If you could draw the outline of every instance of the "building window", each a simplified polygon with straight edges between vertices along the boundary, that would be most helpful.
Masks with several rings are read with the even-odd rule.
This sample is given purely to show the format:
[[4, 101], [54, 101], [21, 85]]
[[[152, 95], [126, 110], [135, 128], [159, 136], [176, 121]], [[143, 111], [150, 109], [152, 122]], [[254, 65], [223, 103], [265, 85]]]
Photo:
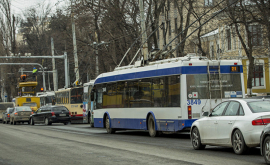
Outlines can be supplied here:
[[204, 3], [205, 1], [205, 6], [212, 6], [213, 4], [213, 0], [205, 0]]
[[167, 8], [169, 12], [170, 10], [170, 0], [168, 0], [167, 3]]
[[177, 19], [176, 17], [175, 19], [175, 31], [176, 35], [178, 32]]
[[227, 50], [231, 50], [231, 34], [230, 29], [227, 29], [226, 32], [227, 46]]
[[252, 37], [251, 41], [253, 46], [261, 46], [262, 44], [262, 35], [261, 26], [259, 25], [250, 25], [248, 31], [249, 29], [249, 31], [251, 34], [251, 39]]
[[169, 19], [168, 23], [169, 31], [169, 37], [171, 34], [171, 23]]
[[254, 65], [253, 77], [252, 82], [253, 87], [264, 86], [264, 79], [263, 68], [263, 64], [258, 64], [260, 65]]

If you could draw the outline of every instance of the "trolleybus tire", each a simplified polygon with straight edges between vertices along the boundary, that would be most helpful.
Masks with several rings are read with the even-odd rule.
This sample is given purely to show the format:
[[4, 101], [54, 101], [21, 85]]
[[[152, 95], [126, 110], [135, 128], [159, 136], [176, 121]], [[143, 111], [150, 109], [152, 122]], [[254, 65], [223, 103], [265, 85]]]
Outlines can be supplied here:
[[151, 114], [148, 119], [148, 129], [150, 137], [156, 137], [160, 135], [161, 134], [158, 130], [157, 132], [155, 126], [155, 121], [153, 116]]
[[191, 135], [191, 139], [192, 145], [195, 150], [200, 150], [205, 149], [205, 146], [207, 145], [202, 145], [201, 142], [200, 134], [198, 128], [196, 127], [192, 129]]
[[108, 134], [114, 134], [115, 133], [115, 129], [111, 128], [110, 127], [110, 121], [108, 116], [106, 116], [106, 119], [105, 124], [106, 130]]

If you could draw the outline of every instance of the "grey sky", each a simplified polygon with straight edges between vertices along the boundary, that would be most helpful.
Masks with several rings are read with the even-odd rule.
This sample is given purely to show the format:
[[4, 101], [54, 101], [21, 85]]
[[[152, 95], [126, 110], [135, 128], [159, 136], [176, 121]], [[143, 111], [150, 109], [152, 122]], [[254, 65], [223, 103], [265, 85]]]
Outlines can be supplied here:
[[[56, 6], [56, 4], [58, 4], [59, 1], [60, 2], [64, 3], [62, 2], [66, 0], [11, 0], [11, 9], [12, 7], [11, 11], [18, 15], [21, 15], [23, 11], [24, 11], [28, 8], [37, 6], [39, 2], [41, 4], [46, 4], [50, 3], [51, 7]], [[54, 7], [55, 10], [56, 7]], [[59, 5], [57, 5], [58, 7]]]

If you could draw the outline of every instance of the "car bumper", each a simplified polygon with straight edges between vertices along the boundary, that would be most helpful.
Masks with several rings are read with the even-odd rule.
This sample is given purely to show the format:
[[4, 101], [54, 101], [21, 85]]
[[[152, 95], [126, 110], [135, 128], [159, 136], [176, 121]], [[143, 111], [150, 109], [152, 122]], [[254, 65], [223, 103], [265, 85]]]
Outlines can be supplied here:
[[64, 117], [58, 118], [60, 117], [53, 117], [49, 119], [49, 122], [52, 123], [62, 123], [71, 122], [71, 118], [69, 117]]
[[28, 117], [22, 116], [16, 116], [15, 118], [14, 116], [14, 121], [17, 122], [28, 122], [30, 118], [28, 115]]
[[262, 129], [253, 129], [252, 131], [244, 133], [243, 134], [245, 141], [246, 145], [249, 147], [259, 147], [260, 145], [260, 138], [262, 131]]

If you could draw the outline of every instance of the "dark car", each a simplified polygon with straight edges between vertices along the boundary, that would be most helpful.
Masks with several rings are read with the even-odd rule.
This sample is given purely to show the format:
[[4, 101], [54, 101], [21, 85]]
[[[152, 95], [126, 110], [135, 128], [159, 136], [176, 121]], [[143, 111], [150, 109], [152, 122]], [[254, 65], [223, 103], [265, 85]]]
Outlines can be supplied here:
[[2, 120], [3, 124], [8, 124], [10, 121], [10, 115], [14, 110], [14, 108], [7, 108], [7, 109], [3, 114]]
[[265, 157], [264, 158], [267, 164], [270, 164], [270, 124], [268, 124], [263, 130], [261, 135], [260, 138], [260, 147], [261, 155]]
[[65, 125], [69, 123], [70, 123], [71, 119], [70, 113], [68, 109], [66, 107], [62, 106], [44, 106], [40, 108], [34, 113], [30, 116], [30, 124], [33, 125], [39, 123], [45, 123], [45, 125], [50, 125], [53, 123], [64, 123]]

